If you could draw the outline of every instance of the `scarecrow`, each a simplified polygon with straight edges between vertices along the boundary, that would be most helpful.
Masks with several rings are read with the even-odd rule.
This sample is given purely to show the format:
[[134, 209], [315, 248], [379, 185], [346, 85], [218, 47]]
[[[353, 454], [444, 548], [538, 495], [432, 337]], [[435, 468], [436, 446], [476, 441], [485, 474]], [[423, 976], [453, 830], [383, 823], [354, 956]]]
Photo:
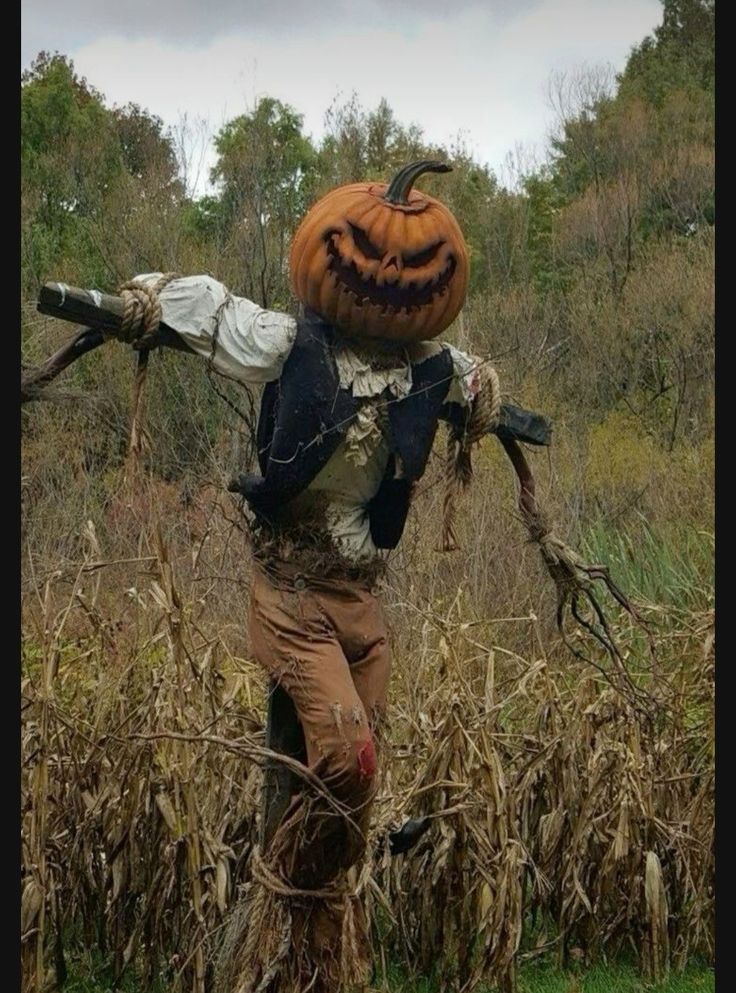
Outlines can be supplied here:
[[[40, 310], [90, 325], [22, 384], [27, 400], [71, 361], [113, 335], [137, 347], [141, 382], [149, 349], [162, 344], [205, 357], [216, 370], [246, 384], [264, 384], [256, 435], [259, 472], [235, 478], [229, 488], [242, 496], [249, 514], [254, 559], [248, 626], [254, 656], [270, 680], [267, 744], [290, 762], [272, 761], [266, 772], [259, 848], [251, 858], [253, 880], [247, 900], [237, 909], [220, 957], [218, 987], [223, 990], [333, 993], [364, 981], [369, 960], [368, 930], [356, 884], [363, 859], [379, 767], [380, 737], [390, 670], [388, 635], [379, 593], [388, 550], [401, 540], [415, 487], [425, 471], [440, 420], [448, 429], [443, 549], [454, 548], [453, 517], [457, 494], [471, 479], [470, 447], [490, 432], [499, 438], [519, 476], [521, 513], [558, 586], [560, 613], [584, 594], [595, 603], [590, 581], [602, 578], [617, 595], [602, 567], [587, 567], [553, 535], [536, 505], [533, 478], [519, 443], [549, 444], [550, 425], [544, 417], [501, 402], [498, 377], [489, 364], [436, 340], [462, 310], [468, 281], [468, 252], [456, 220], [444, 204], [413, 187], [421, 174], [447, 172], [447, 164], [421, 160], [402, 169], [390, 183], [355, 183], [335, 189], [312, 207], [294, 236], [290, 256], [291, 287], [302, 308], [298, 317], [262, 309], [208, 277], [139, 276], [114, 298], [51, 283], [42, 290]], [[406, 851], [427, 825], [412, 821], [390, 836], [391, 851]]]

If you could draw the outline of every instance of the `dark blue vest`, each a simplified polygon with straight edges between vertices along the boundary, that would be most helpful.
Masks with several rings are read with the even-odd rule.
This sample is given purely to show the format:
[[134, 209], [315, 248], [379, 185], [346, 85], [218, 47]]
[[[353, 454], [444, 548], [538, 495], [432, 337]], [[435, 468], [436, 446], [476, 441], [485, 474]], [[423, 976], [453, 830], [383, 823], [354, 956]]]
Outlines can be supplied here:
[[[299, 320], [296, 339], [279, 379], [264, 388], [257, 430], [258, 457], [261, 475], [241, 475], [232, 488], [241, 491], [256, 515], [266, 521], [279, 509], [308, 487], [338, 447], [359, 410], [361, 400], [353, 397], [351, 390], [341, 388], [333, 350], [336, 334], [331, 326], [313, 317]], [[440, 417], [452, 418], [458, 414], [445, 402], [453, 373], [452, 357], [445, 348], [441, 352], [412, 366], [412, 388], [406, 398], [398, 399], [387, 393], [385, 427], [390, 453], [384, 481], [368, 506], [371, 535], [377, 548], [396, 547], [405, 526], [413, 486], [425, 471]]]

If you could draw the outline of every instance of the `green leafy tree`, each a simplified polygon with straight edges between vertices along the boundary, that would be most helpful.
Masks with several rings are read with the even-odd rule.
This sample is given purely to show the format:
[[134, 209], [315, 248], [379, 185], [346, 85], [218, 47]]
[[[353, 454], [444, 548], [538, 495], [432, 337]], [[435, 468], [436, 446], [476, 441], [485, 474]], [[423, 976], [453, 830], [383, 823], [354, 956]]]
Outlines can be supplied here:
[[543, 293], [564, 288], [566, 269], [557, 255], [555, 248], [555, 231], [556, 219], [564, 201], [559, 188], [548, 171], [541, 170], [526, 177], [523, 183], [527, 212], [527, 240], [526, 245], [530, 276], [539, 290]]
[[[21, 98], [21, 156], [23, 243], [26, 281], [36, 285], [48, 274], [49, 268], [63, 258], [74, 256], [90, 259], [90, 248], [87, 237], [89, 221], [100, 213], [104, 197], [124, 167], [112, 116], [104, 105], [102, 96], [74, 71], [73, 63], [62, 55], [42, 52], [22, 77]], [[95, 276], [103, 274], [92, 264]]]
[[291, 235], [310, 203], [315, 177], [316, 153], [311, 141], [302, 131], [303, 119], [293, 108], [273, 98], [264, 97], [251, 113], [238, 116], [223, 127], [214, 141], [218, 159], [211, 176], [218, 188], [218, 196], [201, 201], [190, 221], [199, 233], [214, 240], [222, 278], [235, 290], [268, 307], [288, 305], [287, 270], [288, 249]]
[[324, 191], [344, 183], [372, 180], [387, 181], [394, 172], [413, 159], [437, 157], [437, 150], [429, 147], [424, 140], [422, 130], [416, 124], [402, 125], [385, 99], [381, 100], [374, 110], [366, 110], [354, 92], [345, 102], [334, 101], [325, 116], [326, 133], [319, 150], [320, 191]]
[[112, 110], [113, 125], [119, 142], [121, 158], [125, 169], [132, 177], [169, 191], [172, 196], [181, 197], [184, 192], [178, 172], [178, 163], [170, 135], [159, 117], [150, 113], [133, 102]]
[[622, 95], [632, 90], [642, 93], [653, 103], [661, 104], [675, 88], [713, 90], [715, 79], [715, 0], [663, 0], [663, 22], [633, 50], [621, 78]]

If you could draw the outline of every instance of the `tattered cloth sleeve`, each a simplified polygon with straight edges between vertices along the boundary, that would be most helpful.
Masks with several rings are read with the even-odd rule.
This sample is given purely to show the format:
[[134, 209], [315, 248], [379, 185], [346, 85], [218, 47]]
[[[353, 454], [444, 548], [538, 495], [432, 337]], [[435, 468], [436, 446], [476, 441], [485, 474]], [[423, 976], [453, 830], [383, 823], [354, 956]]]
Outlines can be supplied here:
[[449, 352], [453, 363], [453, 377], [451, 381], [445, 403], [452, 405], [458, 405], [466, 411], [471, 407], [473, 400], [480, 390], [481, 382], [479, 371], [479, 360], [470, 356], [448, 343], [444, 343], [443, 347]]
[[[461, 491], [467, 487], [472, 476], [471, 449], [473, 444], [480, 436], [496, 427], [500, 410], [500, 392], [494, 399], [480, 392], [488, 390], [489, 384], [482, 370], [482, 364], [479, 359], [469, 356], [453, 346], [445, 343], [444, 348], [449, 352], [452, 359], [453, 375], [442, 410], [441, 417], [448, 425], [441, 547], [445, 552], [459, 548], [454, 527], [457, 504]], [[481, 428], [479, 404], [488, 409], [490, 399], [496, 415]]]
[[[279, 378], [296, 336], [297, 327], [295, 319], [288, 314], [264, 309], [246, 298], [235, 296], [221, 283], [206, 274], [176, 278], [160, 289], [161, 321], [176, 332], [192, 351], [209, 359], [217, 372], [246, 384], [265, 383]], [[136, 281], [153, 284], [160, 278], [160, 272], [136, 276]]]

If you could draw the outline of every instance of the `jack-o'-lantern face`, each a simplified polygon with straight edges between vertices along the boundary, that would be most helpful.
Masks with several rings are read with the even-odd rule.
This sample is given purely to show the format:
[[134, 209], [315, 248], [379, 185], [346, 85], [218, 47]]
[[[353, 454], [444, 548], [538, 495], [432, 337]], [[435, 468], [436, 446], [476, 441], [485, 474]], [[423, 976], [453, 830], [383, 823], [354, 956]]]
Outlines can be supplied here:
[[437, 162], [421, 161], [403, 168], [390, 184], [358, 183], [339, 187], [322, 198], [307, 214], [293, 238], [290, 256], [291, 285], [299, 300], [346, 335], [404, 341], [429, 340], [444, 331], [458, 314], [464, 302], [468, 277], [468, 256], [463, 236], [452, 214], [442, 203], [430, 196], [411, 189], [413, 181], [424, 172], [447, 172], [451, 167]]

